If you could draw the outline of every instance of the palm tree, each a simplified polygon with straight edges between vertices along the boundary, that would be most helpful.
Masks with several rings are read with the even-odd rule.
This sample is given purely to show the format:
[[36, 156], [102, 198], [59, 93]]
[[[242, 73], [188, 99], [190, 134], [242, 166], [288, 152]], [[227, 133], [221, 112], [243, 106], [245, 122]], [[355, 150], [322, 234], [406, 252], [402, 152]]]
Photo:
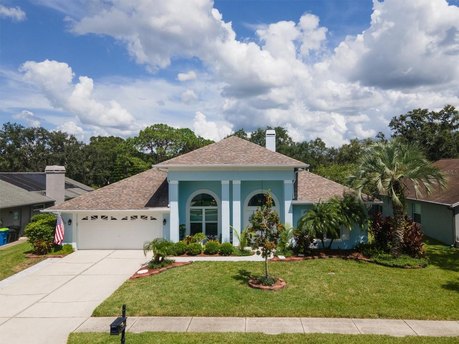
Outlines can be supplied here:
[[361, 198], [362, 191], [369, 192], [376, 195], [384, 195], [389, 197], [392, 202], [393, 213], [395, 225], [395, 233], [392, 245], [392, 255], [397, 256], [400, 254], [403, 242], [403, 224], [405, 213], [405, 192], [407, 187], [407, 183], [412, 183], [417, 198], [424, 190], [428, 195], [434, 186], [445, 187], [445, 179], [441, 172], [432, 165], [418, 148], [412, 145], [404, 143], [395, 139], [388, 142], [379, 142], [372, 145], [366, 150], [361, 158], [360, 164], [354, 176], [350, 177], [351, 184], [358, 192]]

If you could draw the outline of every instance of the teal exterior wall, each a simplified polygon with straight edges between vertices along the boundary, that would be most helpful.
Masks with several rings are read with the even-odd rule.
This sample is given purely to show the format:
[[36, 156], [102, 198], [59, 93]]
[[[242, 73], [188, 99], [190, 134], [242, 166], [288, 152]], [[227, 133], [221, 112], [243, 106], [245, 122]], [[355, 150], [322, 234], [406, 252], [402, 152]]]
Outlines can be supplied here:
[[413, 200], [407, 200], [406, 207], [407, 214], [411, 217], [413, 217], [413, 210], [414, 204], [419, 204], [421, 208], [421, 224], [423, 233], [427, 236], [435, 239], [449, 245], [453, 245], [456, 241], [455, 224], [454, 210], [449, 207], [449, 206]]

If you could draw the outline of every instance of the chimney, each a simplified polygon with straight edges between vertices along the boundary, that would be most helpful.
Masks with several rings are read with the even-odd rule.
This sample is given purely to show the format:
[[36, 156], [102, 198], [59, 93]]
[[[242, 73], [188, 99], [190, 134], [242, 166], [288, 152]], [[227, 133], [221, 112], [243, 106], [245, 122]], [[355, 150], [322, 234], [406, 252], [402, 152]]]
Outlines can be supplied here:
[[55, 205], [65, 202], [65, 166], [46, 166], [45, 170], [46, 176], [46, 196], [51, 198], [55, 200]]
[[275, 130], [274, 130], [271, 129], [266, 131], [266, 148], [270, 150], [275, 152], [276, 150], [276, 135]]

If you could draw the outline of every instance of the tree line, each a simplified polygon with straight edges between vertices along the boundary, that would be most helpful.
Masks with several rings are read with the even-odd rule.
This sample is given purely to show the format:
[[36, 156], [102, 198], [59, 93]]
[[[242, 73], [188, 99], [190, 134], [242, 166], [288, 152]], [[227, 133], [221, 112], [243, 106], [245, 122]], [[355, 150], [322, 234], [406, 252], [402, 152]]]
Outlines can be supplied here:
[[[185, 128], [174, 128], [164, 124], [154, 124], [140, 131], [137, 136], [126, 139], [114, 136], [92, 136], [88, 143], [81, 142], [74, 136], [61, 131], [50, 131], [41, 127], [27, 127], [14, 123], [5, 123], [0, 130], [0, 171], [43, 171], [47, 165], [65, 165], [68, 177], [85, 184], [97, 187], [101, 187], [149, 169], [152, 165], [207, 145], [213, 142], [196, 135], [192, 130]], [[284, 127], [267, 127], [257, 129], [250, 134], [243, 129], [237, 130], [234, 135], [260, 145], [265, 146], [265, 130], [270, 129], [276, 130], [276, 148], [278, 152], [309, 164], [311, 171], [346, 185], [348, 176], [354, 172], [357, 162], [367, 148], [375, 142], [388, 140], [381, 132], [373, 138], [361, 139], [354, 139], [338, 148], [328, 147], [321, 138], [300, 142], [295, 142]], [[399, 138], [420, 148], [427, 158], [432, 161], [444, 158], [459, 158], [459, 113], [452, 105], [447, 105], [438, 112], [425, 109], [415, 109], [405, 114], [393, 117], [389, 124], [392, 138]]]

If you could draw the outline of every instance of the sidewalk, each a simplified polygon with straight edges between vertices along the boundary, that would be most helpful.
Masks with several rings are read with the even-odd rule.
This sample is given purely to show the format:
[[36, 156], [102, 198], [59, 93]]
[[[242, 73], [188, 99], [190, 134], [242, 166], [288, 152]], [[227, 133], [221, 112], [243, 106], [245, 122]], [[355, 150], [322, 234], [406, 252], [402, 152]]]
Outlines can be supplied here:
[[[339, 318], [256, 318], [216, 317], [127, 317], [127, 331], [132, 333], [165, 331], [170, 332], [260, 332], [269, 334], [290, 333], [325, 333], [348, 334], [372, 334], [396, 336], [459, 336], [459, 321], [400, 320], [394, 319], [361, 319]], [[90, 317], [74, 332], [109, 332], [109, 324], [116, 318], [112, 317]]]

